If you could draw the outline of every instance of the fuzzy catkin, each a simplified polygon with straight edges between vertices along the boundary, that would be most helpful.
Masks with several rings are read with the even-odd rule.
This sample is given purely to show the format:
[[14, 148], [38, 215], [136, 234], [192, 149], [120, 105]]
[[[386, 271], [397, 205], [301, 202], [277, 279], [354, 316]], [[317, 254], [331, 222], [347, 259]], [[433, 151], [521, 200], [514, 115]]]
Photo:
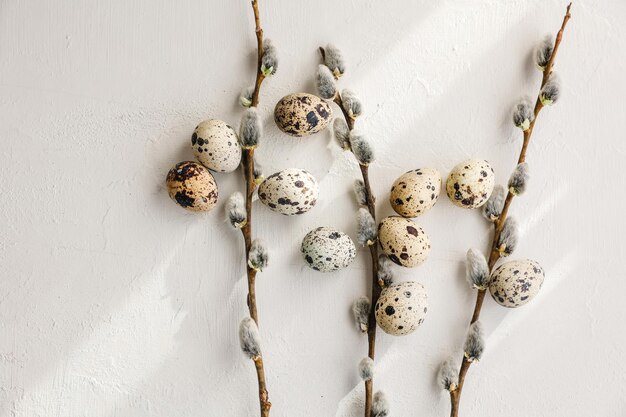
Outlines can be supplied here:
[[335, 79], [330, 69], [326, 65], [320, 64], [318, 67], [316, 78], [316, 84], [317, 90], [321, 98], [328, 100], [332, 100], [336, 95], [337, 91]]
[[356, 200], [358, 205], [365, 206], [367, 205], [367, 191], [364, 182], [361, 180], [356, 180], [354, 183], [354, 189]]
[[347, 112], [350, 118], [355, 119], [363, 113], [362, 105], [360, 99], [356, 96], [354, 92], [348, 89], [344, 89], [341, 93], [341, 97], [344, 110]]
[[335, 118], [333, 124], [333, 128], [334, 136], [338, 144], [342, 149], [346, 150], [350, 150], [350, 131], [348, 126], [345, 120], [341, 118]]
[[518, 196], [524, 193], [526, 189], [528, 180], [529, 179], [528, 164], [525, 162], [517, 165], [510, 178], [508, 183], [509, 191], [512, 195]]
[[353, 304], [352, 309], [353, 315], [358, 329], [363, 333], [368, 332], [368, 324], [370, 309], [370, 302], [369, 297], [363, 296], [355, 300]]
[[372, 379], [374, 374], [374, 361], [369, 357], [365, 357], [360, 361], [359, 366], [359, 375], [363, 381], [368, 381]]
[[270, 39], [265, 39], [263, 45], [261, 70], [265, 77], [266, 76], [274, 75], [278, 68], [278, 60], [277, 51], [273, 43]]
[[385, 287], [387, 287], [393, 284], [393, 272], [392, 268], [393, 262], [385, 255], [379, 255], [378, 264], [378, 272], [377, 274], [378, 280], [382, 282]]
[[506, 257], [513, 253], [516, 247], [518, 240], [518, 228], [516, 220], [512, 217], [508, 217], [505, 221], [501, 232], [498, 241], [498, 251], [501, 257]]
[[540, 100], [543, 106], [549, 106], [555, 103], [559, 100], [561, 93], [561, 86], [560, 79], [556, 73], [553, 73], [548, 80], [541, 90], [540, 95]]
[[374, 244], [377, 238], [377, 229], [375, 221], [367, 209], [363, 208], [359, 208], [357, 215], [357, 240], [361, 245], [366, 246], [370, 246]]
[[512, 117], [514, 125], [524, 131], [528, 130], [530, 126], [534, 119], [534, 108], [530, 99], [525, 97], [521, 99], [519, 103], [515, 106]]
[[360, 165], [368, 166], [374, 159], [374, 153], [367, 139], [364, 135], [354, 131], [351, 131], [349, 136], [350, 144], [351, 149], [356, 158]]
[[480, 360], [482, 356], [485, 346], [481, 323], [477, 321], [471, 324], [467, 335], [464, 347], [464, 353], [467, 360], [471, 362]]
[[256, 271], [262, 271], [268, 265], [269, 255], [266, 247], [264, 242], [260, 239], [256, 239], [252, 241], [249, 253], [248, 260], [248, 266]]
[[330, 69], [335, 78], [339, 78], [344, 74], [345, 70], [345, 63], [341, 51], [332, 44], [328, 44], [324, 50], [324, 62], [326, 66]]
[[254, 180], [254, 181], [257, 186], [261, 184], [264, 180], [265, 179], [262, 171], [263, 169], [261, 165], [255, 159], [255, 163], [253, 172]]
[[535, 53], [535, 64], [542, 72], [548, 64], [553, 52], [553, 48], [554, 42], [552, 35], [546, 35], [546, 37], [537, 45]]
[[251, 149], [257, 146], [262, 133], [262, 125], [261, 118], [257, 111], [256, 107], [250, 107], [243, 114], [240, 125], [240, 133], [239, 138], [241, 145], [244, 149]]
[[247, 317], [242, 320], [239, 330], [240, 345], [243, 352], [251, 359], [261, 356], [260, 339], [258, 328], [254, 320], [249, 317]]
[[372, 407], [372, 417], [387, 417], [389, 414], [389, 402], [386, 395], [383, 391], [379, 391], [374, 394], [373, 398]]
[[457, 369], [454, 365], [454, 361], [452, 357], [451, 357], [444, 361], [441, 365], [439, 369], [438, 376], [438, 382], [442, 389], [447, 390], [451, 392], [455, 391], [458, 386], [458, 378]]
[[489, 284], [490, 278], [490, 274], [487, 261], [484, 255], [479, 251], [475, 249], [469, 249], [466, 256], [466, 276], [467, 280], [472, 287], [473, 288], [482, 290], [486, 289]]
[[505, 200], [505, 192], [504, 188], [500, 185], [496, 185], [494, 188], [492, 193], [486, 204], [483, 207], [482, 213], [485, 218], [489, 221], [494, 222], [499, 219], [503, 209]]
[[240, 99], [240, 104], [244, 107], [250, 107], [252, 103], [252, 99], [254, 91], [254, 87], [250, 86], [243, 89], [240, 94], [239, 101]]
[[245, 225], [247, 221], [247, 215], [245, 205], [244, 198], [241, 192], [234, 192], [229, 198], [225, 206], [226, 215], [232, 227], [239, 229]]

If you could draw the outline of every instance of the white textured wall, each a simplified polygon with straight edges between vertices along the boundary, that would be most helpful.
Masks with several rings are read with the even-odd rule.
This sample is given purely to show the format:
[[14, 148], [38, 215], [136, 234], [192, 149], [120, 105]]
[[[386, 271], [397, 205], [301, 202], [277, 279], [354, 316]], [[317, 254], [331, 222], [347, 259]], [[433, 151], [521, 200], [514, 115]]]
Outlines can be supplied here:
[[[162, 182], [171, 164], [192, 157], [187, 140], [198, 121], [213, 116], [237, 125], [241, 110], [236, 103], [238, 90], [252, 82], [254, 59], [253, 19], [248, 1], [188, 0], [35, 1], [1, 0], [0, 5], [0, 265], [0, 417], [251, 416], [257, 414], [254, 368], [239, 352], [236, 327], [246, 313], [241, 238], [225, 224], [221, 208], [226, 196], [243, 185], [240, 174], [217, 175], [222, 199], [214, 213], [200, 215], [188, 214], [169, 201]], [[273, 416], [360, 416], [362, 394], [355, 366], [366, 351], [366, 339], [355, 332], [348, 309], [352, 300], [366, 291], [368, 253], [362, 249], [350, 269], [324, 276], [305, 267], [297, 250], [302, 237], [313, 226], [332, 225], [354, 235], [353, 204], [350, 186], [358, 170], [331, 142], [328, 131], [299, 141], [279, 133], [270, 119], [274, 103], [287, 92], [312, 91], [318, 44], [333, 42], [343, 49], [350, 66], [341, 83], [358, 91], [367, 108], [360, 124], [374, 140], [379, 158], [371, 169], [381, 215], [392, 213], [385, 199], [393, 179], [406, 170], [431, 165], [446, 175], [451, 167], [468, 156], [490, 159], [502, 184], [516, 161], [521, 135], [510, 125], [509, 110], [520, 94], [535, 95], [540, 77], [530, 60], [532, 45], [561, 24], [565, 1], [385, 1], [262, 1], [263, 26], [280, 50], [280, 72], [263, 85], [261, 108], [268, 125], [259, 157], [267, 172], [295, 166], [310, 170], [321, 182], [321, 202], [307, 215], [287, 219], [255, 204], [255, 234], [273, 243], [271, 265], [258, 279], [259, 306]], [[462, 403], [463, 416], [623, 416], [626, 409], [624, 234], [626, 139], [624, 1], [576, 1], [557, 64], [565, 85], [562, 103], [541, 113], [528, 156], [533, 178], [529, 193], [514, 202], [512, 211], [521, 221], [524, 236], [515, 256], [539, 260], [548, 276], [539, 297], [523, 309], [505, 310], [488, 299], [483, 312], [489, 347], [482, 362], [471, 368]], [[429, 288], [431, 305], [425, 324], [410, 337], [379, 336], [376, 385], [390, 394], [394, 416], [446, 416], [449, 399], [434, 385], [438, 362], [460, 347], [474, 299], [463, 278], [463, 254], [472, 245], [486, 250], [490, 232], [478, 213], [457, 209], [443, 196], [433, 210], [417, 221], [431, 234], [433, 250], [428, 263], [414, 270], [398, 270], [399, 279], [417, 279]]]

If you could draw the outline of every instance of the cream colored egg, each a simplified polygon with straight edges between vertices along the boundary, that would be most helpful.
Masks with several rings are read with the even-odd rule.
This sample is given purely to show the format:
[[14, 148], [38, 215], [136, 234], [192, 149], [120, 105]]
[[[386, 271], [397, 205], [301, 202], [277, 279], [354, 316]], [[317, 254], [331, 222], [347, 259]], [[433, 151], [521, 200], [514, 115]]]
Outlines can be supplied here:
[[301, 250], [303, 256], [308, 266], [315, 270], [322, 272], [332, 272], [346, 267], [351, 264], [356, 255], [356, 248], [350, 237], [344, 233], [336, 229], [329, 227], [318, 227], [308, 233], [302, 241]]
[[491, 275], [491, 280], [489, 286], [490, 293], [495, 301], [499, 304], [505, 307], [514, 308], [521, 306], [531, 301], [538, 293], [542, 286], [545, 275], [543, 268], [537, 262], [530, 260], [515, 260], [501, 264]]
[[383, 219], [378, 228], [378, 239], [383, 252], [396, 264], [406, 267], [414, 267], [424, 262], [427, 258], [431, 250], [431, 246], [429, 238], [425, 231], [412, 220], [396, 216], [392, 216]]
[[399, 336], [411, 333], [423, 322], [427, 312], [428, 306], [428, 299], [426, 289], [422, 284], [412, 281], [395, 284], [385, 288], [382, 292], [375, 306], [375, 314], [376, 320], [380, 328], [388, 334]]
[[472, 209], [482, 206], [489, 198], [494, 188], [495, 178], [494, 172], [492, 168], [486, 160], [469, 159], [455, 166], [450, 173], [446, 183], [447, 194], [451, 201], [459, 207]]
[[292, 136], [300, 137], [304, 136], [308, 136], [323, 130], [328, 125], [332, 118], [332, 109], [328, 103], [320, 98], [314, 95], [306, 93], [296, 93], [285, 96], [276, 104], [274, 112], [274, 119], [280, 130]]
[[170, 198], [183, 208], [190, 211], [209, 211], [215, 207], [218, 199], [218, 189], [217, 184], [213, 176], [209, 170], [201, 164], [191, 161], [187, 161], [179, 163], [169, 171], [166, 180], [167, 187]]
[[394, 183], [391, 189], [390, 196], [390, 203], [395, 212], [404, 217], [416, 217], [422, 215], [434, 206], [438, 199], [441, 188], [441, 176], [437, 170], [432, 168], [425, 168], [409, 171], [399, 177]]
[[315, 206], [318, 198], [319, 192], [318, 184], [315, 178], [307, 171], [300, 169], [293, 168], [281, 171], [271, 175], [261, 183], [258, 190], [258, 194], [260, 201], [274, 211], [286, 215], [295, 215], [305, 213]]
[[191, 143], [194, 154], [198, 161], [211, 170], [219, 172], [232, 172], [239, 166], [241, 158], [242, 152], [236, 133], [232, 127], [223, 121], [212, 119], [201, 122], [194, 131], [191, 138]]

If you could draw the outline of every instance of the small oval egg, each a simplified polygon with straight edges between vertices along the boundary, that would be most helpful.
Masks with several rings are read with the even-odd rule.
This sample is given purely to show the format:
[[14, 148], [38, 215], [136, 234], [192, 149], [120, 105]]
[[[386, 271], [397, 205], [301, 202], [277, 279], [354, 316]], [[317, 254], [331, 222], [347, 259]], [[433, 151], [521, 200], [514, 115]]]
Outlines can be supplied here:
[[404, 217], [416, 217], [423, 214], [435, 205], [439, 197], [441, 186], [441, 176], [437, 170], [432, 168], [424, 168], [409, 171], [399, 177], [393, 184], [390, 194], [390, 203], [395, 212]]
[[406, 335], [413, 332], [424, 320], [428, 307], [428, 301], [426, 289], [422, 284], [412, 281], [408, 281], [392, 285], [383, 289], [379, 298], [375, 306], [375, 315], [377, 323], [386, 333], [397, 336]]
[[176, 164], [168, 173], [166, 179], [166, 184], [170, 198], [183, 208], [190, 211], [209, 211], [215, 207], [218, 199], [218, 189], [217, 184], [213, 176], [209, 170], [201, 164], [191, 161], [186, 161]]
[[302, 242], [301, 251], [308, 266], [315, 270], [322, 272], [332, 272], [347, 267], [354, 259], [356, 255], [356, 247], [348, 235], [331, 227], [319, 227], [307, 233]]
[[292, 136], [299, 137], [311, 135], [320, 131], [327, 127], [332, 118], [332, 109], [328, 103], [320, 98], [314, 95], [306, 93], [296, 93], [285, 96], [276, 104], [274, 112], [274, 120], [280, 130]]
[[391, 216], [382, 220], [378, 229], [378, 237], [380, 245], [384, 253], [396, 264], [406, 267], [414, 267], [424, 262], [427, 258], [431, 249], [430, 239], [423, 229], [411, 220], [396, 216]]
[[291, 168], [272, 174], [263, 181], [259, 187], [258, 194], [260, 201], [272, 210], [285, 215], [293, 215], [305, 213], [315, 206], [319, 193], [318, 183], [314, 177], [308, 172], [301, 169]]
[[494, 172], [489, 163], [485, 160], [470, 159], [460, 163], [453, 168], [447, 180], [446, 188], [448, 196], [453, 203], [459, 207], [471, 209], [480, 207], [488, 200], [494, 188], [495, 178]]
[[242, 152], [236, 133], [232, 127], [223, 121], [212, 119], [201, 122], [194, 131], [191, 138], [191, 144], [195, 156], [200, 163], [211, 170], [219, 172], [232, 172], [239, 166], [241, 158]]
[[511, 261], [501, 264], [491, 275], [491, 280], [489, 286], [490, 292], [494, 300], [499, 304], [505, 307], [514, 308], [521, 306], [531, 301], [538, 293], [542, 286], [545, 275], [543, 268], [536, 262], [528, 259]]

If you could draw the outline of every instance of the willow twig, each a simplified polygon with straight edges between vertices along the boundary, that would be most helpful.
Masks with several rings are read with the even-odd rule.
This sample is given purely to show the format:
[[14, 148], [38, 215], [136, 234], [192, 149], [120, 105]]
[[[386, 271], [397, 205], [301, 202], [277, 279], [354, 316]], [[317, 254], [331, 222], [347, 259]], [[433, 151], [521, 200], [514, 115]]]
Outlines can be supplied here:
[[[248, 288], [247, 303], [250, 315], [259, 327], [257, 308], [255, 285], [256, 277], [256, 270], [249, 265], [249, 255], [252, 244], [252, 199], [256, 186], [254, 171], [254, 148], [249, 149], [243, 149], [242, 159], [246, 184], [246, 192], [245, 201], [247, 218], [247, 222], [241, 229], [244, 240], [245, 247]], [[261, 85], [265, 77], [261, 70], [263, 54], [263, 31], [261, 27], [258, 0], [252, 0], [251, 4], [253, 9], [255, 21], [255, 30], [257, 41], [257, 69], [255, 85], [251, 106], [256, 108], [258, 105]], [[271, 406], [266, 385], [264, 367], [262, 358], [259, 357], [254, 360], [257, 374], [259, 398], [260, 412], [261, 417], [265, 417], [269, 416]]]
[[[506, 220], [508, 211], [513, 199], [514, 195], [509, 191], [506, 198], [501, 215], [494, 223], [494, 233], [488, 262], [489, 272], [493, 271], [495, 265], [501, 256], [498, 250], [498, 242]], [[451, 408], [451, 417], [458, 417], [459, 413], [459, 408], [461, 395], [466, 375], [472, 362], [464, 356], [461, 365], [459, 372], [458, 383], [456, 389], [450, 390]], [[542, 81], [540, 91], [548, 81], [552, 72], [553, 65], [560, 44], [562, 40], [564, 30], [567, 23], [571, 17], [570, 12], [571, 2], [567, 7], [560, 30], [557, 34], [551, 57], [543, 72]], [[524, 131], [524, 139], [518, 160], [518, 164], [525, 161], [528, 145], [530, 141], [535, 123], [540, 112], [543, 107], [540, 97], [541, 93], [539, 93], [534, 109], [534, 118], [528, 129]], [[486, 293], [486, 289], [479, 289], [477, 292], [476, 301], [470, 324], [470, 325], [479, 320], [480, 315], [483, 303]]]
[[[371, 284], [372, 283], [370, 308], [367, 333], [368, 335], [368, 355], [373, 361], [375, 358], [376, 332], [377, 327], [374, 307], [378, 301], [382, 289], [378, 279], [379, 259], [377, 242], [369, 246], [371, 258], [372, 270]], [[369, 165], [359, 164], [360, 169], [364, 185], [368, 210], [375, 222], [376, 220], [375, 197], [372, 191], [369, 178]], [[372, 412], [373, 390], [373, 377], [365, 382], [365, 408], [364, 417], [371, 417]], [[350, 131], [354, 130], [355, 119], [350, 116], [343, 104], [341, 94], [337, 92], [334, 101], [341, 110]], [[319, 47], [323, 59], [325, 54], [324, 49]]]

